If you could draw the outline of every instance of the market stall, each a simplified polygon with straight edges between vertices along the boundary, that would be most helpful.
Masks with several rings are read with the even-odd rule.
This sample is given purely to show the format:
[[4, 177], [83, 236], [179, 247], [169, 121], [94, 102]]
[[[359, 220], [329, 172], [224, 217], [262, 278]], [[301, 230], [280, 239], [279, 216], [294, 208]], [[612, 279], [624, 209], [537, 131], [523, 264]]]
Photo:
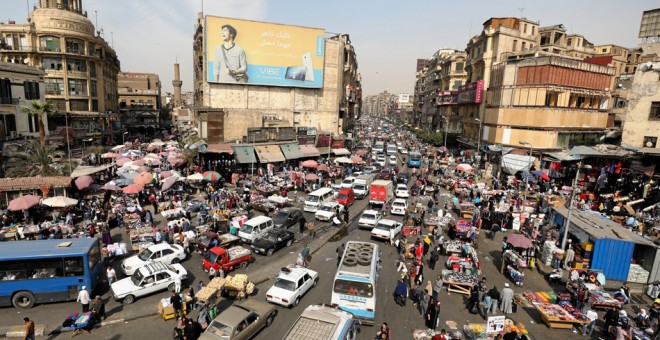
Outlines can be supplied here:
[[506, 250], [503, 255], [502, 260], [502, 272], [506, 274], [516, 285], [522, 286], [524, 282], [525, 278], [525, 273], [521, 270], [527, 267], [526, 261], [522, 259], [523, 258], [512, 250]]
[[517, 323], [509, 319], [506, 319], [505, 316], [492, 316], [494, 317], [489, 317], [486, 323], [471, 323], [464, 325], [463, 329], [466, 339], [473, 340], [491, 340], [509, 333], [514, 332], [519, 336], [525, 335], [526, 338], [531, 340], [529, 333], [525, 326], [521, 322]]
[[477, 276], [470, 273], [465, 273], [457, 272], [450, 270], [442, 270], [442, 276], [443, 284], [447, 286], [448, 292], [453, 292], [462, 294], [466, 295], [470, 295], [471, 290], [478, 284]]
[[550, 328], [571, 329], [576, 325], [582, 325], [589, 322], [583, 319], [578, 319], [559, 305], [553, 304], [540, 304], [535, 307], [539, 312], [541, 316], [541, 320]]

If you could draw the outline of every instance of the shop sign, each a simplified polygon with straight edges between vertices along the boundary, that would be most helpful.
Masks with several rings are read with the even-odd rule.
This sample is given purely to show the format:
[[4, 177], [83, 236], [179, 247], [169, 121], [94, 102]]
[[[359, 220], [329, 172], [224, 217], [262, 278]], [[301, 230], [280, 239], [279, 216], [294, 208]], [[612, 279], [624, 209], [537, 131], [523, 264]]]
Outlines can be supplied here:
[[501, 332], [504, 328], [505, 320], [506, 317], [504, 315], [500, 316], [496, 316], [488, 317], [487, 322], [487, 327], [486, 332], [489, 333], [497, 333]]

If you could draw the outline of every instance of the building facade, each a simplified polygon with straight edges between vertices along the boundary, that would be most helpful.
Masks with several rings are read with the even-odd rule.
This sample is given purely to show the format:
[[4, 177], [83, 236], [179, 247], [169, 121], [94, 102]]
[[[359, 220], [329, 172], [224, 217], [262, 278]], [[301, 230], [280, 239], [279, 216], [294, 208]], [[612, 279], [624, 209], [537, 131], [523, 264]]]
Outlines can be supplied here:
[[88, 137], [109, 138], [121, 126], [118, 117], [117, 75], [120, 69], [120, 63], [114, 50], [101, 36], [101, 31], [96, 31], [94, 26], [83, 9], [82, 0], [71, 1], [65, 0], [39, 0], [33, 11], [29, 15], [27, 23], [17, 24], [12, 21], [0, 24], [0, 60], [7, 62], [40, 67], [46, 71], [44, 78], [45, 95], [42, 100], [50, 102], [60, 113], [49, 117], [49, 127], [53, 129], [67, 124], [74, 129], [76, 142]]
[[660, 62], [649, 62], [639, 65], [634, 76], [628, 98], [626, 110], [625, 123], [623, 127], [622, 144], [624, 146], [639, 148], [645, 153], [649, 153], [660, 154], [660, 144], [657, 143], [660, 136]]
[[161, 83], [157, 74], [145, 73], [120, 72], [118, 76], [118, 96], [119, 110], [123, 126], [130, 130], [146, 132], [154, 132], [159, 125], [160, 121], [160, 112], [162, 108], [161, 101]]
[[[6, 141], [27, 136], [37, 138], [39, 134], [38, 120], [36, 116], [30, 116], [23, 112], [22, 108], [26, 106], [30, 106], [30, 102], [34, 100], [42, 101], [45, 95], [44, 77], [45, 73], [42, 69], [32, 66], [14, 63], [0, 62], [0, 140]], [[46, 133], [48, 133], [47, 119], [44, 119]]]
[[399, 96], [395, 94], [384, 91], [384, 92], [374, 95], [367, 96], [365, 100], [365, 113], [370, 116], [376, 117], [389, 118], [393, 118], [393, 115], [396, 111], [398, 105], [397, 104], [399, 100]]

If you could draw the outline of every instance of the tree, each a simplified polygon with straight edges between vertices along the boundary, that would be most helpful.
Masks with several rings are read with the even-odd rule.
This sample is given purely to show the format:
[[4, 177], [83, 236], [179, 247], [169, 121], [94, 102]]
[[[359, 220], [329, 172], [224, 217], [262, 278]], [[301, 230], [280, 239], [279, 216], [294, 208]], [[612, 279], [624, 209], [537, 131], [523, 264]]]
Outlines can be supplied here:
[[52, 107], [49, 102], [42, 103], [42, 102], [35, 100], [31, 102], [31, 106], [26, 106], [22, 107], [22, 111], [30, 116], [37, 116], [38, 120], [40, 145], [45, 145], [45, 132], [44, 117], [46, 117], [57, 112], [57, 110]]
[[9, 167], [6, 172], [6, 177], [21, 177], [44, 176], [56, 176], [62, 174], [62, 166], [53, 161], [59, 156], [56, 153], [56, 145], [46, 145], [33, 141], [28, 147], [23, 154], [21, 154], [16, 158], [19, 158], [18, 162], [13, 162], [13, 166]]

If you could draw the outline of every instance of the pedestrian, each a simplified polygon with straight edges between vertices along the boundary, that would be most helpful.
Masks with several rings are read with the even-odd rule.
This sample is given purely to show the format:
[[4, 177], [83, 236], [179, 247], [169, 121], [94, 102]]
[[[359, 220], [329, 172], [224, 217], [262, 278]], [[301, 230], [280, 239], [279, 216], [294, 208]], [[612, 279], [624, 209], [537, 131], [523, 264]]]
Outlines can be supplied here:
[[336, 250], [337, 254], [337, 267], [338, 267], [341, 261], [341, 259], [344, 253], [345, 249], [345, 243], [341, 243]]
[[482, 312], [483, 310], [482, 315], [485, 321], [487, 319], [489, 310], [491, 309], [492, 303], [492, 299], [489, 294], [484, 294], [483, 299], [481, 302]]
[[588, 320], [588, 323], [583, 324], [582, 329], [582, 335], [587, 335], [591, 336], [596, 322], [598, 318], [598, 314], [594, 311], [590, 309], [589, 309], [585, 315]]
[[309, 267], [309, 266], [311, 262], [311, 253], [307, 243], [304, 247], [301, 252], [302, 253], [300, 253], [304, 261], [305, 267]]
[[179, 272], [179, 270], [176, 270], [176, 272], [174, 276], [175, 290], [175, 291], [178, 295], [181, 291], [181, 286], [182, 282], [181, 279], [181, 275]]
[[415, 278], [415, 282], [419, 285], [421, 285], [423, 282], [423, 272], [424, 266], [422, 262], [420, 261], [418, 261], [416, 268], [417, 270]]
[[301, 216], [299, 220], [299, 230], [302, 235], [304, 232], [306, 221], [305, 217], [303, 216]]
[[501, 298], [500, 293], [496, 286], [493, 286], [493, 287], [488, 293], [491, 299], [491, 311], [490, 309], [491, 314], [493, 314], [497, 313], [498, 309], [498, 303]]
[[383, 322], [380, 327], [378, 332], [377, 333], [376, 339], [390, 340], [391, 338], [391, 331], [389, 327], [388, 326], [387, 322]]
[[343, 217], [344, 221], [348, 226], [349, 222], [349, 208], [350, 207], [346, 206], [343, 212]]
[[[424, 316], [425, 318], [428, 308], [429, 304], [431, 297], [430, 297], [428, 289], [424, 289], [424, 290], [420, 299], [419, 310], [423, 318]], [[428, 283], [429, 283], [430, 286], [430, 280]]]
[[84, 313], [89, 311], [90, 298], [89, 294], [86, 289], [86, 286], [82, 286], [77, 298], [77, 302], [80, 302], [82, 306], [82, 312]]
[[181, 297], [178, 293], [174, 292], [172, 292], [172, 296], [170, 298], [170, 303], [172, 304], [174, 311], [174, 315], [176, 318], [177, 314], [180, 316], [184, 316], [183, 310], [183, 306]]
[[104, 321], [106, 318], [105, 305], [100, 295], [97, 295], [94, 301], [91, 305], [91, 310], [96, 320], [101, 320], [101, 317]]
[[431, 270], [435, 270], [435, 267], [436, 263], [439, 259], [439, 255], [436, 247], [431, 252], [430, 258], [429, 261], [429, 266]]
[[117, 281], [118, 280], [117, 275], [113, 267], [111, 265], [107, 267], [106, 273], [107, 277], [109, 286], [111, 286], [113, 282]]
[[394, 293], [395, 302], [399, 305], [401, 306], [405, 306], [407, 298], [409, 293], [407, 285], [403, 279], [399, 279], [396, 286]]
[[500, 310], [505, 314], [510, 314], [512, 313], [513, 303], [513, 295], [514, 297], [513, 290], [509, 287], [509, 283], [505, 283], [504, 285], [505, 287], [502, 291], [501, 295]]
[[186, 289], [187, 293], [186, 291], [185, 297], [186, 297], [185, 301], [186, 305], [186, 309], [187, 311], [191, 311], [193, 310], [196, 303], [195, 293], [192, 286], [187, 286]]
[[24, 340], [35, 340], [35, 326], [34, 322], [27, 317], [24, 317], [24, 322], [26, 326], [25, 331], [25, 335]]
[[433, 287], [433, 291], [432, 296], [434, 299], [438, 300], [438, 296], [442, 288], [443, 284], [442, 276], [441, 275], [437, 275], [437, 277], [435, 283]]
[[440, 300], [433, 298], [430, 302], [425, 318], [425, 323], [428, 328], [435, 330], [439, 326], [440, 322]]
[[209, 281], [212, 281], [217, 275], [217, 271], [212, 264], [211, 266], [210, 264], [209, 271]]

